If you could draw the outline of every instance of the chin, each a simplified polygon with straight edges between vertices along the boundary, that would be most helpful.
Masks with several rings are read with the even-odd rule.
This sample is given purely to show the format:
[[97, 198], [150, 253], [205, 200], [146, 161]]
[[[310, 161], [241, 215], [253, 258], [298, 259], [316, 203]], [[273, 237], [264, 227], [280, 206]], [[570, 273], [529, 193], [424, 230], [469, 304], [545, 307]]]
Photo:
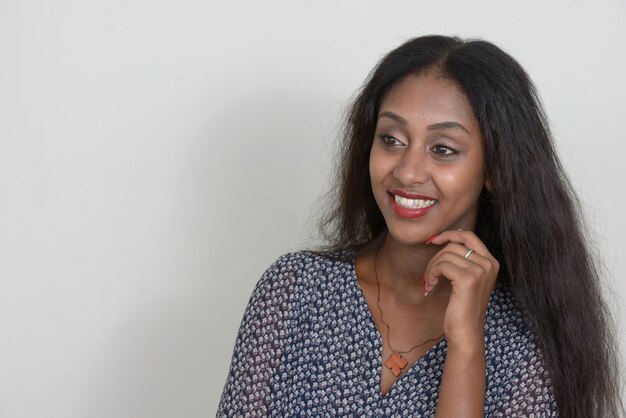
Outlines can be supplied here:
[[412, 233], [406, 230], [407, 228], [403, 231], [394, 230], [394, 228], [388, 228], [388, 236], [392, 239], [399, 244], [407, 246], [413, 246], [423, 244], [436, 232], [429, 234], [422, 232], [416, 231]]

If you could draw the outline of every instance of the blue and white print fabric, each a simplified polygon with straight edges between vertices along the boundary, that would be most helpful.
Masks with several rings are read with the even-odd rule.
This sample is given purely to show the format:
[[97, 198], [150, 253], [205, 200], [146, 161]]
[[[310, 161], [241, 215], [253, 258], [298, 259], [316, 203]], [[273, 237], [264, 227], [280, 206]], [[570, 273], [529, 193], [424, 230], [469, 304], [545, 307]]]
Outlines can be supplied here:
[[[355, 274], [354, 257], [351, 253], [335, 253], [336, 257], [305, 252], [282, 255], [264, 274], [257, 284], [246, 308], [236, 341], [229, 373], [217, 412], [219, 417], [433, 417], [448, 349], [445, 338], [436, 344], [397, 381], [386, 395], [382, 397], [380, 380], [382, 339], [375, 325]], [[491, 297], [485, 322], [487, 376], [485, 399], [485, 417], [558, 417], [550, 378], [535, 340], [509, 288], [499, 282]]]

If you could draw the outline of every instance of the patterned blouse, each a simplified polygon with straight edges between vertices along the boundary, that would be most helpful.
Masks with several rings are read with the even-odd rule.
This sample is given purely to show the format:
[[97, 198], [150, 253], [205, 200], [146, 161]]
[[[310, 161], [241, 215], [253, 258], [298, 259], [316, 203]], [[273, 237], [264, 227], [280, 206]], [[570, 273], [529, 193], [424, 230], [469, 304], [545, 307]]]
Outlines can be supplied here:
[[[386, 395], [381, 395], [382, 339], [372, 317], [355, 274], [354, 256], [350, 253], [336, 254], [350, 257], [336, 258], [305, 252], [282, 255], [264, 274], [257, 284], [249, 301], [237, 336], [231, 365], [217, 413], [217, 417], [434, 417], [447, 349], [445, 337], [437, 343], [397, 380]], [[499, 282], [491, 296], [485, 321], [486, 367], [485, 417], [557, 417], [558, 412], [549, 375], [536, 342], [509, 288]]]

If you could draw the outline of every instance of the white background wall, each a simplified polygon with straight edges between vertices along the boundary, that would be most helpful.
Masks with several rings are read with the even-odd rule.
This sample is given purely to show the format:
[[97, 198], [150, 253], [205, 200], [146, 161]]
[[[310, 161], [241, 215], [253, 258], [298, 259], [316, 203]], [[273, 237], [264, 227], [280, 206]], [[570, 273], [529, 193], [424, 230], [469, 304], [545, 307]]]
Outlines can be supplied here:
[[[228, 369], [236, 332], [252, 288], [266, 267], [281, 253], [304, 247], [313, 232], [313, 205], [325, 187], [337, 133], [338, 115], [382, 54], [413, 36], [432, 33], [485, 37], [508, 51], [524, 65], [540, 89], [565, 164], [585, 204], [594, 233], [594, 242], [603, 252], [616, 307], [626, 298], [624, 193], [626, 138], [626, 48], [625, 3], [621, 1], [440, 1], [307, 1], [215, 2], [204, 0], [52, 1], [0, 0], [0, 416], [8, 418], [61, 417], [201, 417], [214, 415]], [[624, 310], [616, 313], [624, 346]]]

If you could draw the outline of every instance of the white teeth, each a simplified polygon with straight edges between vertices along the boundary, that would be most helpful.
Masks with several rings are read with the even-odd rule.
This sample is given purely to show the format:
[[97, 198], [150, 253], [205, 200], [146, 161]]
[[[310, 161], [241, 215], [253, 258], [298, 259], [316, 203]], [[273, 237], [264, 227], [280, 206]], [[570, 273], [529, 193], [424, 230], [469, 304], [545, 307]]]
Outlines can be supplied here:
[[413, 209], [424, 208], [432, 205], [436, 203], [436, 200], [431, 200], [411, 199], [405, 198], [394, 194], [395, 201], [400, 205], [406, 208]]

